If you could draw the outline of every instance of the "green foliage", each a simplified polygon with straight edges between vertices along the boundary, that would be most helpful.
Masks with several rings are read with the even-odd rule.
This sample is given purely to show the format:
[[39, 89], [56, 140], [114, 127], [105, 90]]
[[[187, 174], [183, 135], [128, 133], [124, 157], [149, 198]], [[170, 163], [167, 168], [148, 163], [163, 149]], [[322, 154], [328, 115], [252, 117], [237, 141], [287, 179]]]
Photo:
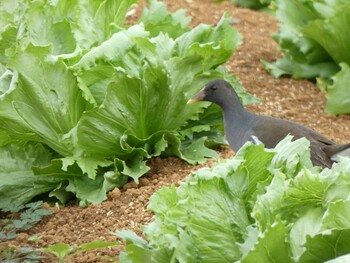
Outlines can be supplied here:
[[208, 157], [216, 157], [217, 153], [207, 147], [224, 143], [220, 110], [205, 103], [186, 107], [186, 101], [211, 78], [226, 78], [238, 90], [244, 102], [253, 102], [252, 97], [242, 90], [240, 83], [220, 66], [229, 59], [241, 41], [240, 35], [230, 24], [231, 18], [225, 14], [215, 27], [202, 24], [192, 29], [187, 24], [189, 20], [182, 11], [168, 13], [164, 3], [151, 1], [149, 9], [144, 9], [140, 22], [124, 28], [125, 15], [135, 0], [121, 1], [108, 0], [104, 1], [76, 0], [47, 1], [20, 1], [5, 0], [0, 3], [0, 151], [4, 165], [0, 167], [0, 209], [4, 209], [10, 204], [20, 205], [45, 192], [63, 203], [75, 196], [84, 204], [92, 202], [98, 203], [106, 199], [106, 192], [125, 183], [130, 176], [136, 181], [149, 170], [144, 160], [156, 156], [177, 156], [191, 163], [203, 162]]
[[238, 5], [242, 7], [256, 9], [260, 9], [268, 6], [272, 1], [273, 0], [230, 0], [230, 2], [236, 5]]
[[324, 90], [328, 93], [326, 95], [327, 101], [325, 111], [332, 114], [350, 114], [350, 99], [349, 94], [350, 72], [350, 64], [344, 63], [340, 63], [341, 70], [332, 77], [332, 81], [326, 81], [318, 78], [318, 84], [319, 88]]
[[20, 212], [18, 219], [1, 219], [0, 238], [2, 241], [15, 238], [18, 231], [25, 231], [31, 229], [36, 223], [40, 222], [43, 217], [49, 215], [53, 213], [53, 211], [48, 209], [42, 208], [42, 201], [37, 201], [39, 202], [29, 203], [26, 205], [21, 206], [11, 210], [11, 212]]
[[144, 7], [141, 19], [140, 20], [145, 26], [146, 31], [150, 32], [151, 37], [157, 37], [161, 32], [165, 33], [174, 39], [178, 37], [182, 34], [191, 30], [188, 24], [191, 20], [191, 18], [185, 15], [185, 10], [182, 9], [177, 11], [174, 13], [168, 13], [165, 3], [154, 1], [150, 1], [150, 8]]
[[350, 253], [350, 225], [348, 219], [350, 215], [350, 159], [344, 158], [330, 169], [321, 170], [317, 167], [313, 167], [310, 159], [309, 142], [304, 138], [294, 141], [289, 135], [273, 149], [264, 149], [263, 145], [245, 144], [234, 158], [218, 164], [212, 168], [203, 168], [198, 170], [177, 188], [173, 186], [161, 189], [151, 196], [148, 208], [156, 214], [155, 220], [142, 228], [146, 240], [129, 231], [120, 231], [115, 234], [128, 242], [126, 250], [120, 257], [120, 262], [142, 262], [146, 259], [150, 262], [319, 262], [342, 262], [340, 257], [348, 257]]
[[84, 252], [89, 251], [96, 249], [107, 248], [107, 247], [119, 245], [119, 242], [110, 242], [98, 240], [93, 241], [88, 243], [85, 243], [79, 246], [75, 245], [70, 246], [64, 243], [61, 243], [49, 246], [48, 247], [43, 249], [39, 249], [39, 251], [50, 253], [54, 255], [58, 258], [58, 263], [62, 263], [69, 259], [67, 258], [73, 257], [73, 256]]
[[46, 257], [42, 256], [42, 252], [49, 253], [57, 257], [59, 263], [67, 262], [70, 258], [78, 254], [97, 249], [100, 249], [119, 245], [119, 242], [113, 242], [115, 241], [108, 242], [106, 241], [96, 240], [91, 242], [85, 243], [79, 246], [77, 245], [69, 245], [62, 243], [51, 245], [45, 248], [41, 248], [37, 249], [31, 247], [27, 247], [15, 248], [7, 247], [3, 248], [0, 254], [0, 258], [1, 262], [29, 262], [33, 263], [38, 262]]
[[35, 249], [31, 247], [15, 248], [11, 247], [6, 247], [2, 249], [0, 253], [0, 258], [1, 262], [6, 263], [17, 263], [21, 262], [34, 263], [41, 262], [41, 261], [44, 257], [42, 256], [37, 253], [36, 249]]
[[349, 34], [343, 34], [349, 30], [350, 20], [350, 3], [346, 0], [293, 0], [289, 1], [275, 0], [276, 16], [280, 22], [280, 28], [278, 33], [274, 37], [284, 55], [285, 56], [274, 63], [263, 62], [268, 71], [276, 77], [286, 74], [292, 75], [295, 78], [321, 78], [320, 83], [323, 83], [322, 87], [327, 93], [327, 100], [326, 111], [333, 114], [350, 114], [350, 106], [349, 102], [350, 96], [348, 81], [350, 74], [350, 54], [349, 50], [350, 42], [350, 38]]

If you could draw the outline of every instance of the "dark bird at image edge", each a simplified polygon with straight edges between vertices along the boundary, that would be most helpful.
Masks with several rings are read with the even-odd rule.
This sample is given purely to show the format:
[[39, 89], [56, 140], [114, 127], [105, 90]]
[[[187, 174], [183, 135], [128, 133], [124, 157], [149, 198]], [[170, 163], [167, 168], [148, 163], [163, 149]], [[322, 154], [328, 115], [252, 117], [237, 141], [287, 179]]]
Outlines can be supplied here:
[[304, 137], [310, 141], [311, 159], [313, 165], [330, 168], [335, 160], [336, 161], [339, 155], [343, 156], [350, 157], [350, 143], [346, 144], [337, 144], [331, 140], [321, 135], [310, 128], [301, 125], [291, 121], [252, 113], [244, 108], [238, 96], [231, 85], [226, 81], [222, 79], [216, 79], [209, 82], [195, 95], [188, 101], [188, 105], [198, 101], [206, 101], [214, 103], [220, 106], [223, 110], [225, 135], [230, 146], [236, 153], [248, 140], [256, 144], [263, 143], [268, 148], [273, 148], [283, 139], [289, 134], [292, 135], [294, 140]]

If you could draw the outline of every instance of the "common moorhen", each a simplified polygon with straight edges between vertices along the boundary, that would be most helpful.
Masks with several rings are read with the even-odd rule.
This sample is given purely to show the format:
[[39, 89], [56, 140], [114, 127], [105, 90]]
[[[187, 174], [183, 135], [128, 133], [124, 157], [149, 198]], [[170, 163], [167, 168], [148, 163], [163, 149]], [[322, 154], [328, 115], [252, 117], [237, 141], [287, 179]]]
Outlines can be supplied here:
[[337, 160], [338, 155], [350, 157], [350, 143], [339, 145], [321, 135], [315, 131], [309, 128], [287, 120], [251, 113], [244, 108], [232, 86], [224, 80], [220, 79], [216, 79], [211, 81], [187, 102], [190, 104], [199, 101], [209, 101], [217, 104], [223, 109], [225, 134], [231, 148], [236, 152], [245, 142], [250, 141], [257, 144], [262, 143], [268, 148], [273, 148], [284, 138], [289, 134], [293, 135], [293, 139], [304, 137], [310, 141], [311, 159], [313, 165], [324, 167], [331, 167], [332, 163]]

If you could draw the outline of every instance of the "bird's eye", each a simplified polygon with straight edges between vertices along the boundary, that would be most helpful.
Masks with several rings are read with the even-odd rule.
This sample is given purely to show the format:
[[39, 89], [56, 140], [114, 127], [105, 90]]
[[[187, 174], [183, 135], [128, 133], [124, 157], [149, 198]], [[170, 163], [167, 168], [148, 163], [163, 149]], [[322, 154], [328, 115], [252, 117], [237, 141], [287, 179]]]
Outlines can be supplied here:
[[211, 90], [216, 90], [217, 88], [215, 85], [213, 86], [211, 86]]

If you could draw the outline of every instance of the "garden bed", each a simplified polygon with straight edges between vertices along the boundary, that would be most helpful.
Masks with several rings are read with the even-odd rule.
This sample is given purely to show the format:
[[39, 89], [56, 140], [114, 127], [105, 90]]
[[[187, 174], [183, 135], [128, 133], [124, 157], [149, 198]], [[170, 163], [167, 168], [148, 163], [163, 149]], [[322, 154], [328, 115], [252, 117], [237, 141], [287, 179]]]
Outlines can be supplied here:
[[[192, 17], [191, 25], [194, 26], [200, 23], [215, 24], [226, 10], [235, 18], [233, 25], [243, 36], [243, 43], [226, 65], [229, 72], [236, 75], [242, 82], [245, 89], [262, 100], [261, 104], [250, 105], [249, 109], [258, 113], [291, 120], [310, 127], [338, 143], [347, 143], [350, 139], [350, 116], [330, 116], [324, 112], [325, 96], [313, 83], [309, 81], [286, 78], [275, 79], [264, 70], [260, 60], [275, 61], [281, 54], [270, 35], [278, 30], [278, 22], [268, 14], [236, 7], [227, 2], [220, 3], [210, 0], [182, 0], [178, 1], [166, 1], [170, 10], [174, 11], [180, 8], [186, 9], [188, 15]], [[124, 229], [130, 229], [141, 235], [141, 226], [152, 221], [153, 215], [147, 208], [148, 201], [151, 195], [161, 187], [176, 184], [200, 166], [193, 166], [181, 160], [172, 157], [165, 159], [157, 158], [149, 160], [148, 164], [151, 168], [149, 172], [141, 178], [138, 185], [131, 181], [121, 189], [116, 189], [108, 194], [108, 200], [98, 205], [91, 205], [86, 208], [79, 207], [78, 203], [72, 202], [63, 207], [55, 207], [52, 215], [48, 216], [28, 232], [19, 233], [15, 239], [5, 242], [1, 246], [8, 245], [18, 247], [43, 247], [62, 242], [71, 245], [76, 244], [78, 245], [96, 240], [113, 241], [117, 239], [111, 232]], [[123, 246], [84, 253], [73, 257], [70, 262], [98, 262], [111, 260], [110, 256], [116, 258]], [[223, 147], [219, 150], [221, 158], [228, 158], [234, 155], [228, 147]], [[29, 242], [28, 238], [34, 235], [41, 237], [35, 242]], [[138, 7], [134, 18], [140, 14], [142, 7]], [[43, 262], [52, 262], [53, 258], [48, 258]], [[206, 165], [210, 165], [216, 161], [210, 160]]]

